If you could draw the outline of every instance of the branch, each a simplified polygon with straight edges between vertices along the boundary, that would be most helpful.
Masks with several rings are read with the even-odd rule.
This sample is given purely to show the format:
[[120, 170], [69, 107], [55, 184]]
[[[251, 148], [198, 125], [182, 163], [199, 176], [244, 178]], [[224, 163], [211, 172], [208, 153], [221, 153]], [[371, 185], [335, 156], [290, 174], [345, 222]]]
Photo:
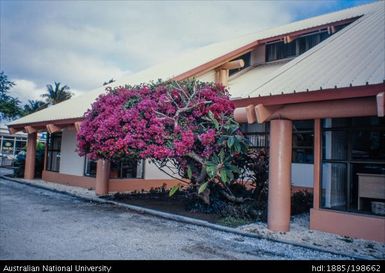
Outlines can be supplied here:
[[187, 154], [187, 156], [193, 159], [203, 165], [202, 166], [206, 165], [205, 164], [203, 158], [198, 155], [194, 152], [191, 152]]
[[158, 168], [158, 169], [172, 178], [177, 180], [187, 185], [191, 184], [190, 183], [185, 181], [185, 180], [182, 179], [172, 175], [167, 172], [166, 171], [162, 169], [162, 167], [158, 165], [156, 161], [152, 161]]

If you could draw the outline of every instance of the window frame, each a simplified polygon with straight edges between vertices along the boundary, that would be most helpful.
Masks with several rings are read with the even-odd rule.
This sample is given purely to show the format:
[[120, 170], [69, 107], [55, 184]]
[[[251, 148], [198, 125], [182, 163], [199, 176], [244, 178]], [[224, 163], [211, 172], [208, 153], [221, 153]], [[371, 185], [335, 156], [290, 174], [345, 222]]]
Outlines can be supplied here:
[[[46, 154], [47, 158], [46, 163], [46, 170], [52, 172], [59, 172], [60, 170], [61, 156], [62, 136], [62, 132], [55, 132], [57, 133], [47, 134], [47, 138], [46, 147], [47, 147]], [[52, 161], [53, 157], [53, 153], [58, 153], [59, 160], [58, 164], [57, 169], [53, 169], [53, 163]], [[53, 147], [54, 140], [58, 138], [60, 138], [59, 147], [59, 149]], [[51, 154], [51, 156], [48, 155]]]
[[[325, 128], [324, 121], [325, 123], [325, 119], [322, 119], [321, 128], [321, 163], [320, 161], [321, 166], [320, 179], [321, 183], [320, 187], [323, 188], [323, 183], [322, 185], [323, 177], [323, 164], [344, 164], [346, 167], [346, 191], [345, 195], [346, 201], [345, 209], [337, 210], [339, 209], [326, 207], [322, 203], [323, 200], [322, 191], [320, 193], [320, 200], [319, 202], [320, 208], [325, 209], [339, 211], [349, 212], [360, 213], [368, 215], [372, 215], [372, 213], [365, 211], [359, 211], [358, 208], [352, 208], [352, 203], [353, 175], [354, 177], [353, 170], [355, 164], [364, 164], [383, 165], [385, 168], [385, 160], [364, 160], [356, 159], [352, 158], [353, 152], [353, 144], [352, 146], [354, 132], [361, 131], [381, 131], [385, 133], [385, 129], [380, 125], [382, 124], [369, 126], [365, 125], [353, 125], [353, 118], [346, 118], [347, 124], [341, 126], [337, 125], [336, 127], [331, 126]], [[325, 159], [324, 150], [324, 133], [327, 132], [344, 132], [346, 135], [346, 142], [347, 142], [345, 159], [336, 159], [332, 158], [328, 159]]]

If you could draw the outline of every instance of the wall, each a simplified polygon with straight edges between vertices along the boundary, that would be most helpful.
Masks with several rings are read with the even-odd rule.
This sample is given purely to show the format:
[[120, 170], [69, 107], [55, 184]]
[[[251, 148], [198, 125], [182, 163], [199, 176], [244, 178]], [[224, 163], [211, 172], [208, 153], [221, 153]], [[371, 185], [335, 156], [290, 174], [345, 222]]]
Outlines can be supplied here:
[[[149, 160], [146, 160], [144, 174], [144, 179], [174, 179], [172, 178], [158, 169], [156, 165], [152, 163], [151, 164]], [[164, 170], [167, 171], [167, 170], [168, 169]], [[177, 177], [179, 177], [178, 175]]]
[[42, 178], [45, 181], [61, 184], [79, 187], [90, 189], [95, 189], [95, 187], [96, 179], [91, 177], [84, 177], [73, 175], [66, 174], [62, 174], [57, 172], [43, 171]]
[[75, 128], [64, 128], [62, 134], [61, 152], [60, 167], [60, 173], [74, 175], [83, 176], [84, 161], [84, 157], [80, 157], [75, 151], [76, 147], [76, 132]]
[[251, 65], [257, 65], [264, 64], [265, 62], [265, 45], [261, 45], [256, 48], [256, 49], [252, 51], [251, 58]]
[[308, 164], [292, 163], [292, 175], [291, 173], [292, 181], [292, 185], [296, 187], [314, 188], [313, 187], [313, 177], [314, 165], [312, 164]]
[[380, 216], [373, 216], [328, 210], [316, 209], [311, 209], [310, 224], [310, 229], [313, 229], [336, 234], [369, 240], [373, 240], [385, 243], [385, 218]]

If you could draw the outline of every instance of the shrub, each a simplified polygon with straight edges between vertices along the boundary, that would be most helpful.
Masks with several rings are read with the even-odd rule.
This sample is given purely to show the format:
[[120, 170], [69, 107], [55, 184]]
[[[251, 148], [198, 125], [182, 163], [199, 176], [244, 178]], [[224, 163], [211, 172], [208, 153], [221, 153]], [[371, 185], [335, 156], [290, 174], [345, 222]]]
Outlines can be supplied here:
[[[247, 150], [248, 142], [239, 131], [239, 124], [234, 121], [233, 116], [234, 105], [230, 100], [228, 92], [222, 85], [213, 83], [205, 83], [193, 80], [178, 82], [161, 82], [108, 89], [108, 93], [99, 97], [85, 114], [85, 119], [77, 136], [78, 142], [78, 151], [81, 156], [88, 154], [91, 158], [118, 160], [123, 158], [142, 159], [149, 159], [162, 170], [169, 169], [168, 174], [175, 178], [182, 177], [190, 180], [189, 184], [206, 203], [210, 203], [209, 195], [212, 189], [220, 190], [225, 197], [231, 201], [236, 202], [243, 201], [242, 197], [238, 198], [233, 194], [229, 186], [237, 181], [241, 172], [238, 161]], [[170, 191], [170, 195], [174, 194], [181, 186], [176, 186]], [[186, 183], [185, 179], [180, 183]]]
[[[38, 142], [36, 148], [35, 169], [35, 177], [39, 178], [40, 177], [42, 176], [42, 172], [44, 167], [45, 145], [44, 143]], [[14, 164], [14, 177], [16, 177], [20, 178], [24, 177], [25, 163], [26, 154], [25, 147], [23, 150], [16, 155], [16, 158]]]
[[302, 214], [300, 213], [308, 212], [313, 206], [313, 194], [305, 190], [301, 190], [292, 194], [291, 199], [291, 215]]

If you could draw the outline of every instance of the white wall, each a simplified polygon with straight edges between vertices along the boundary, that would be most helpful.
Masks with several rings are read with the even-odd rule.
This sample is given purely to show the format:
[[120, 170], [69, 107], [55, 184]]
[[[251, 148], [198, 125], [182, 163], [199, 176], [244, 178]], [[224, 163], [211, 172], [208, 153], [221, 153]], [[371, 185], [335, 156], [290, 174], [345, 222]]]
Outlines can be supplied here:
[[293, 186], [302, 187], [308, 187], [313, 188], [313, 177], [314, 165], [312, 164], [308, 164], [292, 163], [292, 184]]
[[[148, 160], [147, 159], [145, 163], [144, 178], [147, 179], [174, 179], [172, 178], [163, 172], [158, 169], [156, 165], [152, 163]], [[165, 171], [168, 171], [166, 168]], [[176, 177], [180, 177], [178, 176], [176, 175]]]
[[75, 128], [71, 129], [65, 128], [62, 133], [61, 153], [60, 166], [60, 173], [83, 176], [84, 161], [84, 157], [80, 157], [75, 151], [76, 147], [76, 132]]
[[261, 45], [256, 48], [256, 49], [252, 51], [251, 58], [251, 65], [257, 65], [264, 64], [265, 62], [265, 45]]

